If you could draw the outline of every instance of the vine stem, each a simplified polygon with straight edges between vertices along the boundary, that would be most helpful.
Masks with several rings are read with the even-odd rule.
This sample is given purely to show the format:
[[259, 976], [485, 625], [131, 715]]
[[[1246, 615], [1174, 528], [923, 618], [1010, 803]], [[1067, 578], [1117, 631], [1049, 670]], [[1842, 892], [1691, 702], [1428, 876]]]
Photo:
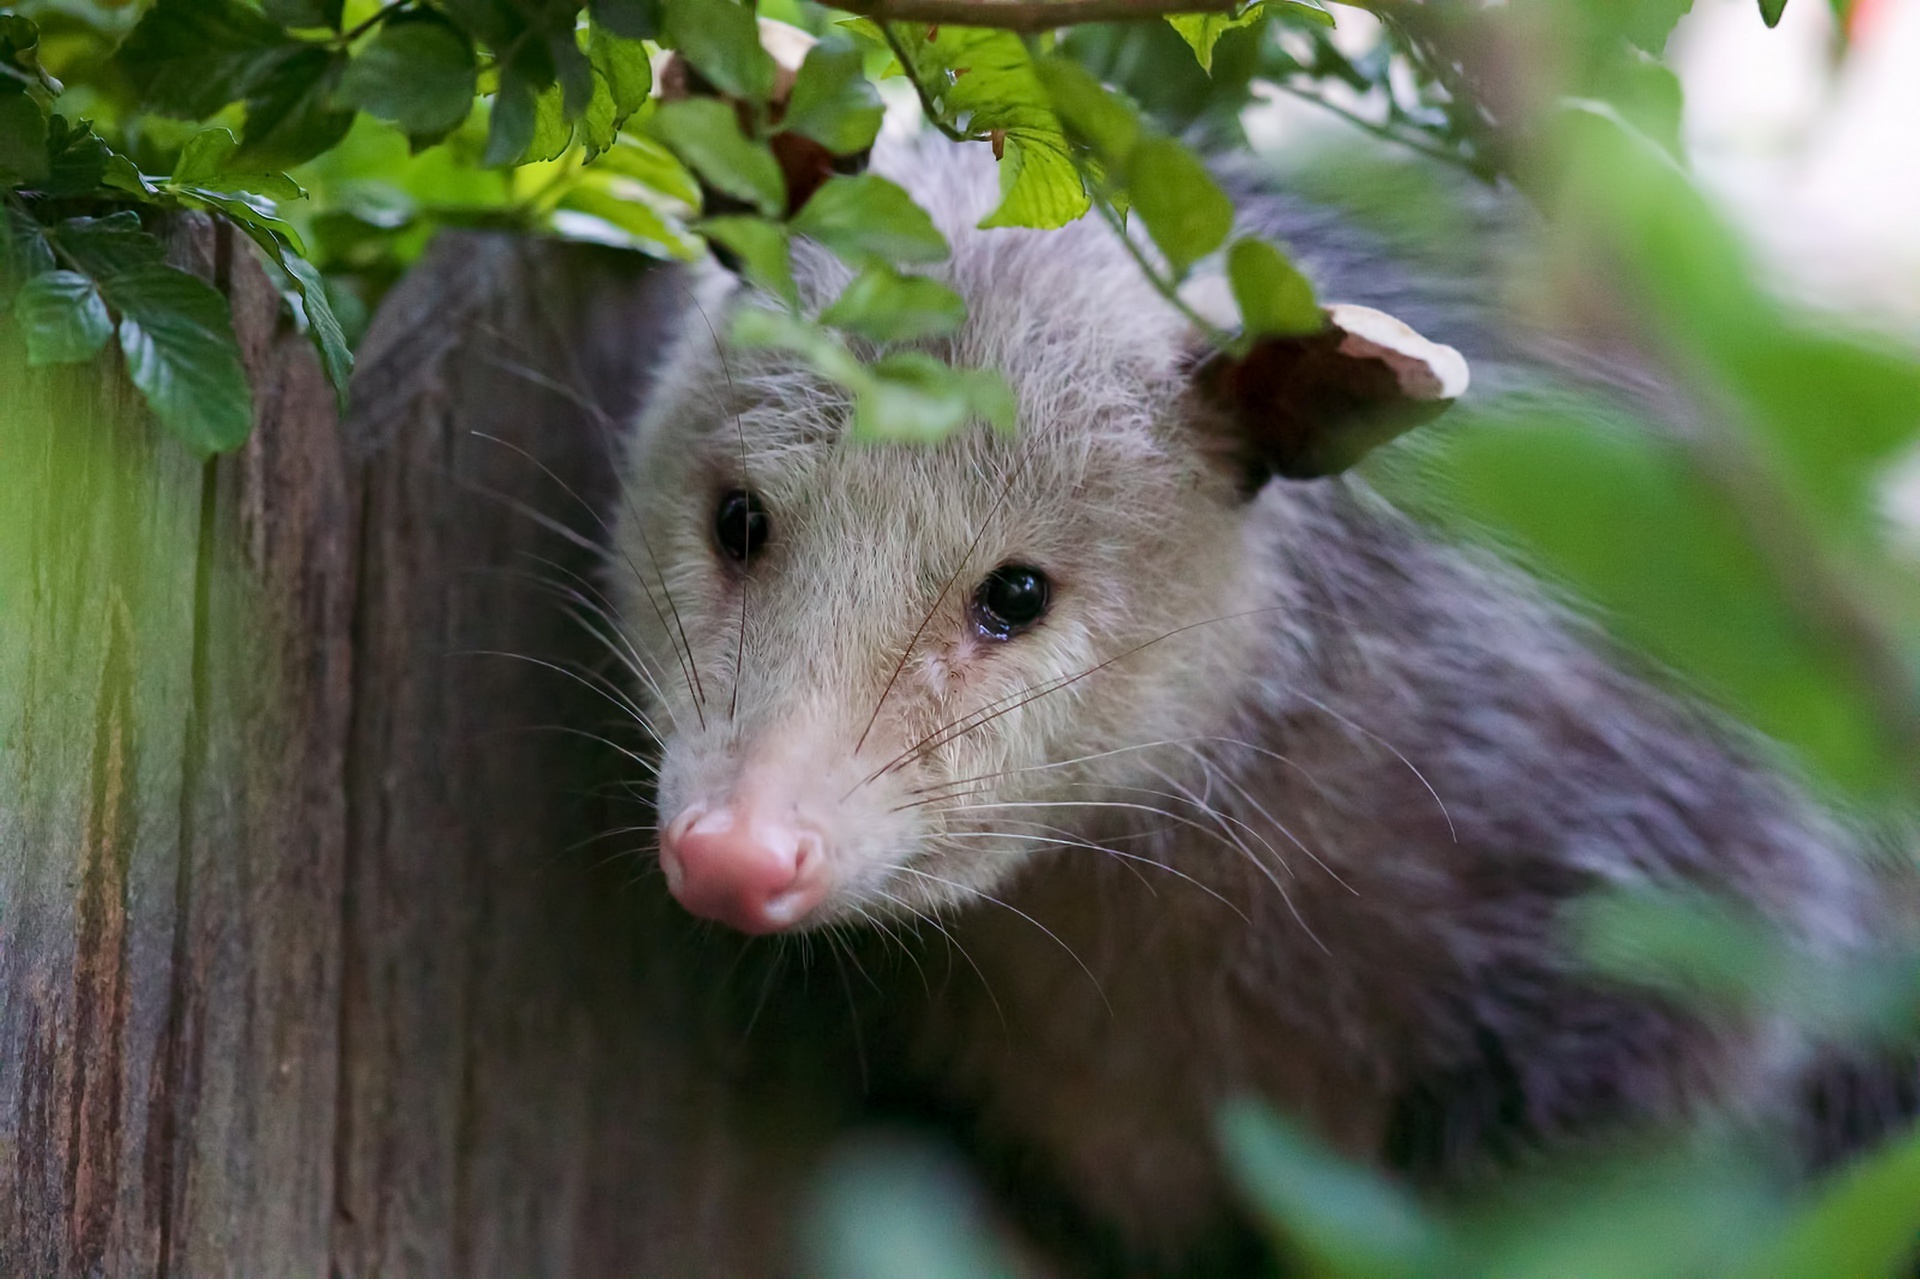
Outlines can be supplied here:
[[410, 0], [392, 0], [366, 19], [338, 37], [337, 42], [342, 47], [349, 45], [356, 39], [387, 19], [410, 2]]
[[[834, 7], [878, 21], [964, 26], [1026, 32], [1037, 32], [1084, 23], [1142, 21], [1187, 14], [1223, 14], [1237, 11], [1245, 0], [836, 0]], [[1385, 17], [1423, 8], [1416, 0], [1340, 0], [1353, 6]]]
[[897, 34], [886, 20], [881, 20], [879, 24], [889, 47], [919, 99], [925, 119], [950, 140], [962, 142], [974, 139], [947, 123], [936, 109], [926, 88], [919, 76], [915, 64]]
[[1239, 7], [1240, 0], [841, 0], [834, 6], [878, 21], [953, 25], [1031, 32], [1084, 23], [1145, 20], [1186, 13], [1228, 13]]
[[1118, 213], [1105, 198], [1095, 194], [1090, 201], [1121, 242], [1146, 278], [1160, 294], [1198, 329], [1214, 346], [1225, 349], [1234, 341], [1236, 334], [1220, 328], [1193, 309], [1180, 295], [1176, 283], [1161, 272], [1128, 232]]

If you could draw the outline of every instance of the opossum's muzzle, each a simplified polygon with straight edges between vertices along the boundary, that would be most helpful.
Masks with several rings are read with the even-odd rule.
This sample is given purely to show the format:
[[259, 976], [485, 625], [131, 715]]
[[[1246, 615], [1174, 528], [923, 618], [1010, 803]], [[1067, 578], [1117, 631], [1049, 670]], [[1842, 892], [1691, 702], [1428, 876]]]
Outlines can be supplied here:
[[745, 806], [714, 809], [692, 808], [678, 815], [662, 836], [660, 859], [670, 893], [690, 912], [750, 934], [766, 934], [794, 926], [816, 908], [828, 894], [830, 882], [821, 836], [794, 819], [770, 817]]

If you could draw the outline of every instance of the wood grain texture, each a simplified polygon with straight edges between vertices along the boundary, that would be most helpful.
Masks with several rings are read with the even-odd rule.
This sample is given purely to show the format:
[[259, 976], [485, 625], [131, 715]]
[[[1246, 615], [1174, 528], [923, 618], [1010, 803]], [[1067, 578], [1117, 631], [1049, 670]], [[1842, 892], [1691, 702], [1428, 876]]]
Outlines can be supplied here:
[[26, 371], [17, 350], [0, 354], [0, 1272], [10, 1275], [583, 1276], [777, 1273], [800, 1177], [844, 1104], [843, 1061], [809, 1048], [804, 1002], [745, 1037], [737, 1009], [749, 991], [734, 949], [670, 912], [629, 851], [645, 834], [590, 837], [650, 820], [628, 792], [641, 775], [613, 746], [554, 729], [584, 726], [623, 741], [613, 706], [566, 671], [602, 662], [549, 587], [596, 572], [588, 543], [612, 493], [613, 425], [638, 405], [679, 279], [612, 252], [471, 235], [444, 240], [386, 301], [363, 348], [351, 415], [342, 424], [310, 350], [249, 255], [208, 226], [180, 233], [175, 256], [229, 290], [254, 387], [258, 429], [241, 453], [202, 465], [160, 434], [117, 374]]

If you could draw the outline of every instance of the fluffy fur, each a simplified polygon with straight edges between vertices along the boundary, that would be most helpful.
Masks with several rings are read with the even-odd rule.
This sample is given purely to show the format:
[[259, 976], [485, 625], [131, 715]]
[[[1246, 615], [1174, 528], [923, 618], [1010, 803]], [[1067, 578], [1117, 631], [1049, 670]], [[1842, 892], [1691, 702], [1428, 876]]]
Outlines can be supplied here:
[[[1354, 482], [1272, 483], [1246, 501], [1228, 464], [1233, 423], [1188, 383], [1193, 338], [1104, 228], [1086, 222], [1051, 233], [974, 229], [996, 194], [985, 150], [916, 144], [876, 162], [937, 216], [954, 256], [929, 272], [964, 295], [971, 319], [939, 355], [1004, 372], [1020, 403], [1016, 437], [973, 430], [932, 447], [851, 442], [846, 398], [786, 356], [721, 343], [732, 310], [755, 299], [711, 278], [633, 436], [613, 569], [628, 656], [661, 741], [660, 812], [723, 798], [748, 763], [805, 779], [797, 800], [827, 833], [836, 889], [814, 922], [932, 919], [980, 978], [892, 994], [885, 1025], [908, 1085], [949, 1105], [1010, 1187], [1043, 1187], [1115, 1268], [1189, 1268], [1231, 1253], [1239, 1229], [1211, 1142], [1211, 1115], [1225, 1097], [1255, 1092], [1302, 1116], [1336, 1146], [1434, 1184], [1453, 1184], [1538, 1147], [1628, 1124], [1781, 1109], [1810, 1050], [1791, 1025], [1701, 1018], [1582, 978], [1556, 930], [1568, 902], [1596, 886], [1697, 885], [1760, 910], [1812, 955], [1846, 951], [1866, 930], [1864, 891], [1838, 831], [1704, 718], [1617, 673], [1564, 618], [1506, 571], [1425, 537]], [[965, 605], [983, 575], [1009, 560], [1043, 567], [1057, 584], [1052, 612], [1034, 632], [997, 644], [973, 630]], [[711, 529], [718, 496], [739, 486], [759, 492], [772, 518], [768, 548], [744, 570], [715, 552]], [[809, 306], [834, 296], [847, 273], [824, 252], [798, 245], [797, 276]]]

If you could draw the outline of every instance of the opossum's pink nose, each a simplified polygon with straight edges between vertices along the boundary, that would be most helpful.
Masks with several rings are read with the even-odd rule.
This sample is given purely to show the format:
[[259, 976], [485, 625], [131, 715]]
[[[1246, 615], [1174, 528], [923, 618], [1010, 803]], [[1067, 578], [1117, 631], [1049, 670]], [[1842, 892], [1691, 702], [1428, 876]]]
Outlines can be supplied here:
[[693, 807], [679, 815], [667, 828], [661, 843], [661, 861], [670, 892], [690, 912], [754, 935], [775, 932], [798, 923], [825, 898], [828, 886], [820, 836], [794, 823], [775, 821], [727, 807], [709, 811]]

